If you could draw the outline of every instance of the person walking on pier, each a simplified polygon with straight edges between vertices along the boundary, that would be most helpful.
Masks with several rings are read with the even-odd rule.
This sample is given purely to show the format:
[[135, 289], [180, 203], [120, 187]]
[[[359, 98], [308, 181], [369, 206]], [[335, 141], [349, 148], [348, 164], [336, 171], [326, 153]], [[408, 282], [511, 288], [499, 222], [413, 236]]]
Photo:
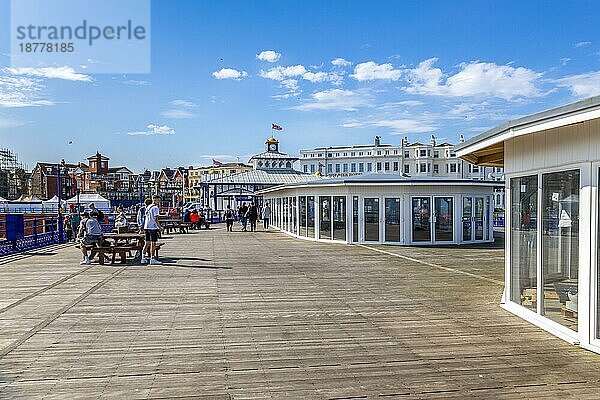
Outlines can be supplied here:
[[[144, 225], [145, 235], [145, 244], [142, 253], [141, 264], [146, 264], [155, 265], [159, 265], [163, 263], [156, 259], [155, 251], [159, 236], [159, 233], [162, 228], [159, 221], [159, 206], [161, 203], [161, 197], [156, 195], [153, 198], [153, 204], [152, 204], [146, 208]], [[149, 249], [150, 261], [144, 256]]]
[[230, 206], [228, 205], [224, 215], [226, 223], [227, 230], [228, 232], [232, 232], [232, 230], [234, 222], [234, 213]]
[[258, 217], [258, 211], [256, 206], [252, 203], [250, 203], [246, 215], [250, 224], [250, 231], [255, 233], [256, 229], [256, 225]]
[[267, 201], [263, 207], [262, 213], [263, 223], [263, 229], [266, 231], [270, 230], [269, 229], [269, 225], [271, 213], [271, 209], [269, 203]]
[[237, 211], [240, 224], [242, 228], [242, 231], [247, 231], [247, 217], [246, 215], [248, 211], [248, 207], [246, 206], [245, 202], [242, 202], [241, 206], [239, 206], [238, 211]]
[[67, 242], [71, 242], [73, 239], [73, 228], [72, 224], [71, 215], [67, 215], [64, 217], [63, 224], [64, 228]]

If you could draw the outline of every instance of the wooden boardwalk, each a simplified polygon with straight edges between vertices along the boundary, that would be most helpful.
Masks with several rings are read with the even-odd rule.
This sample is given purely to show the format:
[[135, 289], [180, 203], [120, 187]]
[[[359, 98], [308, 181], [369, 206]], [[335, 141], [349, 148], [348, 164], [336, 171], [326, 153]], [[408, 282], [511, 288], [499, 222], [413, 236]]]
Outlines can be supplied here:
[[72, 399], [81, 398], [123, 399], [168, 398], [233, 399], [351, 399], [477, 398], [488, 399], [555, 398], [600, 398], [600, 356], [570, 345], [505, 312], [498, 305], [502, 291], [503, 249], [479, 247], [447, 248], [412, 248], [326, 244], [294, 239], [279, 233], [227, 233], [221, 228], [165, 238], [165, 266], [80, 266], [78, 252], [71, 246], [59, 246], [29, 254], [0, 259], [0, 398]]

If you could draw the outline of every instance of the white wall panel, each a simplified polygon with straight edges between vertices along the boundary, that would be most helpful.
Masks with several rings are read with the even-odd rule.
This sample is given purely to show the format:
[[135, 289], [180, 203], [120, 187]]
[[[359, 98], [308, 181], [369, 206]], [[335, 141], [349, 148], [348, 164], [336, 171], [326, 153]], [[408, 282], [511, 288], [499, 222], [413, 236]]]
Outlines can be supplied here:
[[600, 160], [600, 120], [596, 119], [591, 121], [548, 130], [515, 138], [505, 142], [505, 170], [507, 174], [527, 172], [580, 162], [587, 162]]

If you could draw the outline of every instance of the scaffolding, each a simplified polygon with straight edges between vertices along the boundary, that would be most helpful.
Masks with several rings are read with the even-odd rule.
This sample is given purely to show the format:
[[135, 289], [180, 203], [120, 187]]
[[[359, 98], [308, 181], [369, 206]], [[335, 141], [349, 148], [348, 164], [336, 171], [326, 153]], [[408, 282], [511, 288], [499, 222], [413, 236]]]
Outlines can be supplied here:
[[0, 150], [0, 197], [13, 199], [18, 197], [25, 192], [26, 181], [27, 177], [26, 170], [26, 165], [19, 161], [18, 154], [8, 149], [4, 148]]
[[0, 150], [0, 170], [5, 171], [9, 171], [13, 172], [19, 169], [27, 169], [19, 160], [18, 154], [13, 152], [9, 149], [4, 148]]

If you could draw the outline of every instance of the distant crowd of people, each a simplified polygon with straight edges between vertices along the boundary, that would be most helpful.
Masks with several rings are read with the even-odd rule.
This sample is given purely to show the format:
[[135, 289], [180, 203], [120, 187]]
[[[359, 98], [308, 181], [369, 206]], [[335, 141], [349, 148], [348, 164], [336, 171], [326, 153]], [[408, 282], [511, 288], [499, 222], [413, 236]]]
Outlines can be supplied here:
[[250, 226], [250, 231], [255, 232], [257, 228], [257, 220], [262, 219], [263, 223], [263, 230], [267, 231], [269, 228], [269, 224], [271, 216], [271, 209], [268, 202], [265, 203], [260, 211], [254, 203], [249, 203], [248, 205], [243, 201], [240, 206], [237, 207], [237, 210], [234, 210], [228, 205], [224, 213], [224, 217], [226, 224], [227, 231], [229, 232], [233, 231], [233, 227], [236, 216], [237, 216], [241, 229], [241, 231], [248, 231], [248, 223]]

